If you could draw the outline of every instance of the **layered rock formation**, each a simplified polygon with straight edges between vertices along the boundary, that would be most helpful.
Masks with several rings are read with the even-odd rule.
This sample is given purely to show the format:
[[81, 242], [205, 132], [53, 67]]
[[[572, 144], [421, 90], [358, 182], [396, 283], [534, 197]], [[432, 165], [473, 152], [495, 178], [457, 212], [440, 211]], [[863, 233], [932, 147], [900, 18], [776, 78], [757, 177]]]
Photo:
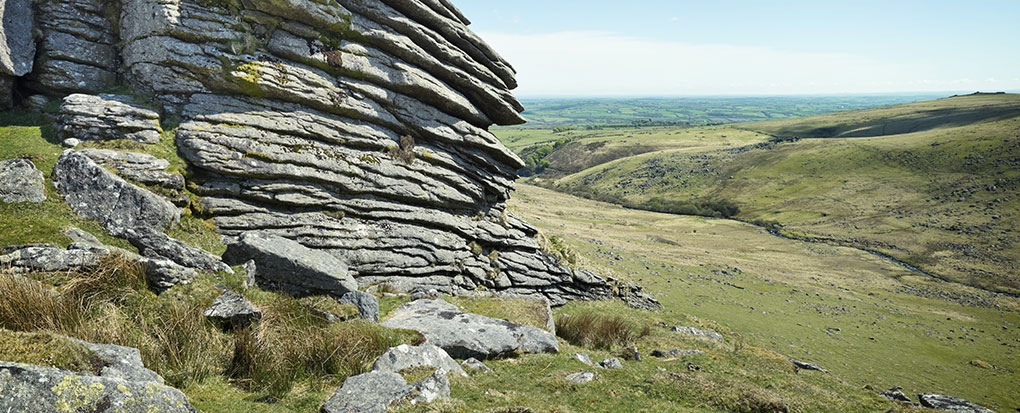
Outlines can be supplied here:
[[[99, 0], [37, 1], [36, 22], [41, 42], [30, 86], [46, 93], [95, 92], [122, 81], [137, 92], [154, 94], [167, 112], [182, 119], [175, 136], [178, 149], [193, 170], [189, 188], [203, 197], [197, 210], [214, 218], [221, 233], [234, 238], [253, 231], [282, 237], [330, 254], [346, 263], [360, 285], [386, 282], [401, 288], [425, 287], [458, 294], [477, 292], [547, 297], [555, 306], [572, 299], [624, 298], [633, 305], [651, 308], [658, 304], [638, 288], [565, 267], [540, 249], [534, 238], [538, 230], [505, 210], [521, 160], [486, 130], [492, 124], [520, 124], [522, 107], [509, 91], [516, 87], [514, 68], [467, 28], [468, 20], [445, 0], [236, 1], [232, 0], [121, 0], [119, 9]], [[98, 111], [67, 107], [68, 136], [84, 126], [145, 142], [155, 141], [159, 129], [153, 114], [126, 107], [119, 100]], [[122, 115], [135, 116], [140, 125], [120, 123]], [[154, 254], [172, 258], [174, 251], [159, 251]], [[77, 97], [70, 102], [89, 102], [96, 99]], [[142, 132], [116, 130], [139, 127]]]

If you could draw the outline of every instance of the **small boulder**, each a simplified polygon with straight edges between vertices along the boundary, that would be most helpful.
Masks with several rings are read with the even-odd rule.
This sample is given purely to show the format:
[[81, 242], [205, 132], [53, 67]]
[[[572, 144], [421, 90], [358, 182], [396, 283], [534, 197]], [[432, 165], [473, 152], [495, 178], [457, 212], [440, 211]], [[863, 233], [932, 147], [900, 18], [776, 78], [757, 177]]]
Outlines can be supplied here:
[[150, 382], [163, 383], [164, 379], [152, 370], [145, 368], [140, 351], [134, 348], [110, 344], [95, 344], [72, 338], [72, 340], [85, 346], [105, 363], [99, 374], [104, 377], [117, 378], [129, 381]]
[[469, 358], [460, 363], [463, 368], [477, 372], [485, 372], [492, 371], [492, 369], [477, 359], [473, 358]]
[[672, 349], [670, 350], [654, 350], [651, 354], [651, 356], [661, 358], [673, 358], [690, 355], [695, 355], [704, 354], [704, 351], [697, 349]]
[[434, 345], [428, 344], [417, 346], [410, 346], [406, 344], [390, 348], [379, 357], [373, 366], [372, 371], [383, 371], [398, 372], [405, 369], [424, 366], [432, 367], [463, 376], [467, 375], [457, 362], [442, 349]]
[[346, 305], [351, 305], [357, 308], [359, 313], [360, 318], [374, 322], [379, 322], [379, 303], [375, 296], [367, 293], [355, 290], [345, 294], [337, 301], [341, 304]]
[[581, 372], [573, 373], [566, 376], [564, 379], [570, 382], [581, 384], [589, 382], [595, 379], [595, 373], [592, 371], [583, 371]]
[[897, 387], [892, 389], [881, 392], [880, 395], [888, 399], [895, 401], [908, 403], [912, 403], [914, 402]]
[[105, 94], [97, 95], [73, 94], [64, 98], [60, 108], [60, 118], [58, 123], [57, 134], [61, 139], [74, 138], [81, 140], [107, 140], [126, 139], [149, 144], [158, 143], [162, 130], [159, 124], [159, 115], [156, 111], [131, 103], [131, 97]]
[[62, 141], [62, 145], [68, 148], [74, 148], [80, 145], [81, 143], [82, 142], [78, 139], [74, 138], [67, 138]]
[[714, 340], [723, 340], [724, 338], [722, 335], [714, 331], [708, 330], [703, 330], [691, 327], [681, 326], [673, 326], [670, 331], [676, 332], [682, 334], [692, 335], [694, 336], [703, 337]]
[[243, 264], [244, 276], [242, 287], [247, 290], [248, 289], [256, 286], [255, 276], [257, 269], [257, 263], [253, 260], [248, 260]]
[[29, 202], [34, 203], [42, 202], [46, 199], [45, 190], [45, 181], [43, 175], [29, 159], [11, 159], [0, 162], [0, 201], [11, 203]]
[[441, 347], [454, 358], [464, 359], [473, 357], [483, 359], [501, 357], [522, 351], [531, 353], [558, 352], [558, 343], [555, 336], [548, 332], [535, 327], [522, 325], [499, 319], [463, 312], [453, 305], [441, 300], [417, 300], [394, 310], [390, 318], [381, 324], [386, 327], [416, 330], [425, 336], [426, 342]]
[[230, 244], [223, 256], [224, 261], [232, 265], [239, 265], [253, 259], [256, 263], [255, 280], [260, 287], [299, 296], [314, 295], [329, 295], [342, 298], [346, 293], [357, 290], [358, 284], [349, 273], [347, 265], [341, 260], [326, 252], [309, 248], [293, 240], [263, 232], [246, 232], [239, 237], [236, 242]]
[[808, 363], [795, 360], [789, 360], [795, 365], [795, 371], [804, 370], [810, 370], [814, 371], [827, 372], [819, 366], [815, 364]]
[[992, 413], [995, 411], [983, 407], [964, 399], [940, 394], [928, 393], [922, 393], [918, 395], [921, 406], [928, 408], [945, 411], [973, 413]]
[[244, 328], [254, 323], [262, 318], [262, 312], [249, 301], [234, 292], [224, 289], [223, 293], [213, 301], [212, 305], [202, 313], [207, 317], [228, 326], [232, 328]]
[[599, 364], [602, 368], [609, 369], [622, 369], [623, 367], [622, 363], [619, 359], [615, 358], [608, 358], [604, 360]]
[[586, 353], [573, 353], [573, 358], [581, 362], [586, 365], [590, 366], [594, 366], [594, 364]]

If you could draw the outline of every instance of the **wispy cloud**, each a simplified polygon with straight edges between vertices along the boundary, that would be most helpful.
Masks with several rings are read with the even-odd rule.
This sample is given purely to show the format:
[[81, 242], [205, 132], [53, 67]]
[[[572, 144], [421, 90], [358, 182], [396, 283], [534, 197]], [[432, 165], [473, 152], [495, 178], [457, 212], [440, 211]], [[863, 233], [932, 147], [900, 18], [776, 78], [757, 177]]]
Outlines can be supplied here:
[[[928, 68], [880, 61], [864, 56], [829, 53], [810, 53], [770, 48], [720, 44], [698, 44], [660, 41], [601, 32], [562, 32], [545, 34], [480, 33], [483, 37], [517, 68], [520, 95], [646, 95], [855, 93], [909, 91], [943, 91], [962, 86], [950, 79], [940, 81]], [[967, 83], [968, 88], [980, 86], [986, 82]]]

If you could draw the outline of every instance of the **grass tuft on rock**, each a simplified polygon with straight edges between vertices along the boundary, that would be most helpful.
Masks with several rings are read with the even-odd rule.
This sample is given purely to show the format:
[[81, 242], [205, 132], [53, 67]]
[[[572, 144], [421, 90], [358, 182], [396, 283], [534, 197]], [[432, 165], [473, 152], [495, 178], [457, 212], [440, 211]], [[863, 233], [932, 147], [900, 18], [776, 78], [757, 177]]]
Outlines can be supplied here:
[[49, 332], [18, 332], [0, 328], [0, 360], [19, 363], [37, 365], [75, 371], [87, 371], [97, 375], [101, 370], [104, 363], [91, 351], [83, 345], [64, 336]]

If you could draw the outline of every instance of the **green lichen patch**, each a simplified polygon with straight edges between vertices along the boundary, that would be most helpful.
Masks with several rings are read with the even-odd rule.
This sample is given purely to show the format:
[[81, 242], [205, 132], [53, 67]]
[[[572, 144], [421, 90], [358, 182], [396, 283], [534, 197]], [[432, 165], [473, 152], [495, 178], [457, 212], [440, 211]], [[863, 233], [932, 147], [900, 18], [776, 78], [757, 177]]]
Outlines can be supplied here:
[[425, 379], [434, 374], [437, 368], [430, 366], [417, 366], [399, 370], [397, 373], [403, 377], [407, 383], [415, 383]]
[[85, 346], [64, 336], [49, 332], [37, 332], [27, 333], [0, 329], [0, 360], [19, 363], [37, 365], [75, 371], [88, 371], [96, 374], [102, 369], [104, 362]]

